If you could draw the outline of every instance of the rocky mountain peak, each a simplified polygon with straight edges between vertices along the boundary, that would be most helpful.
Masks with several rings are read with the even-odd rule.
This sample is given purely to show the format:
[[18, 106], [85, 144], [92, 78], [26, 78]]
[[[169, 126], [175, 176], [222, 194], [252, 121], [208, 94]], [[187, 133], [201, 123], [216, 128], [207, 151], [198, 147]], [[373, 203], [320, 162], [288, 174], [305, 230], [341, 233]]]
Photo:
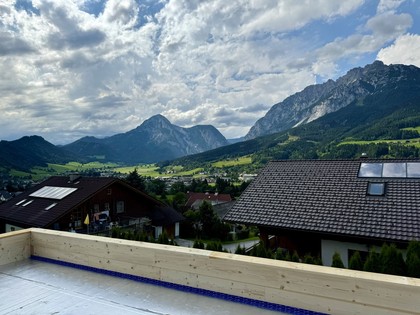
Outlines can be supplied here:
[[397, 65], [386, 65], [380, 61], [376, 61], [373, 63], [365, 66], [352, 69], [335, 81], [329, 80], [322, 84], [312, 85], [280, 102], [272, 107], [263, 118], [259, 119], [244, 138], [248, 140], [261, 136], [278, 132], [304, 124], [311, 122], [325, 115], [341, 109], [358, 100], [362, 102], [363, 98], [389, 86], [408, 77], [416, 76], [420, 78], [420, 69], [413, 66]]

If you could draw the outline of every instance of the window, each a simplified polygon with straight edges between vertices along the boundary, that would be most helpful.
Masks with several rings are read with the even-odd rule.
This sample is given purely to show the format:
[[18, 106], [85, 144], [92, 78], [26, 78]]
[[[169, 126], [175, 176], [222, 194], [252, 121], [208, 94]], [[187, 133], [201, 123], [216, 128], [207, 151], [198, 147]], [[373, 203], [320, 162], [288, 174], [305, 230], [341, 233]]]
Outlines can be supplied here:
[[34, 200], [30, 200], [25, 203], [21, 205], [24, 207], [32, 203], [33, 201]]
[[110, 209], [110, 204], [109, 203], [105, 203], [104, 205], [104, 209], [105, 211], [109, 211]]
[[112, 189], [110, 188], [108, 189], [107, 190], [107, 195], [111, 195], [112, 193]]
[[385, 183], [381, 182], [370, 182], [369, 181], [368, 186], [367, 194], [371, 196], [381, 196], [385, 195]]
[[123, 213], [125, 211], [124, 208], [124, 201], [117, 201], [116, 206], [116, 212], [119, 213]]
[[56, 203], [52, 203], [52, 204], [46, 207], [45, 209], [46, 211], [51, 209], [52, 208], [58, 204]]
[[27, 200], [25, 199], [24, 199], [20, 201], [15, 204], [15, 205], [19, 205], [25, 202]]

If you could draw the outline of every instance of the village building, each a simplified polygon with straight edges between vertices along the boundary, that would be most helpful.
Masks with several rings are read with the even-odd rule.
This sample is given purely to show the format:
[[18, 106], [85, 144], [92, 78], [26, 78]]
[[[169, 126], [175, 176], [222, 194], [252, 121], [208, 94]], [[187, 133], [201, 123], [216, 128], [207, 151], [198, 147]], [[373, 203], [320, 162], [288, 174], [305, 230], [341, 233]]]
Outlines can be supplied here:
[[295, 160], [271, 161], [245, 191], [237, 202], [228, 212], [224, 218], [226, 222], [258, 226], [261, 238], [275, 248], [283, 248], [304, 255], [308, 253], [321, 256], [324, 265], [331, 265], [332, 257], [335, 252], [339, 253], [346, 267], [351, 254], [356, 250], [365, 255], [373, 245], [379, 247], [385, 243], [394, 243], [401, 248], [405, 248], [410, 240], [420, 240], [420, 160], [375, 160], [363, 158], [359, 160]]
[[123, 225], [150, 223], [151, 232], [156, 238], [165, 230], [170, 237], [179, 237], [179, 222], [183, 220], [183, 216], [172, 208], [121, 180], [116, 178], [104, 177], [83, 177], [76, 175], [70, 176], [53, 176], [16, 197], [0, 205], [0, 233], [33, 227], [84, 233], [93, 233], [98, 230], [109, 228], [113, 225]]

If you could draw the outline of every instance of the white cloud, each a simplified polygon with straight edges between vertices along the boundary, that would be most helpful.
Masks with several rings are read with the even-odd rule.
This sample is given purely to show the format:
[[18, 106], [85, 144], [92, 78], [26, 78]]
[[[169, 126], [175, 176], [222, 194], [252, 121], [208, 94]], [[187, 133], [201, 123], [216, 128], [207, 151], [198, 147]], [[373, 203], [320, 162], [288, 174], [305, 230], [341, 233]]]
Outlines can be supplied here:
[[391, 45], [387, 47], [382, 49], [378, 52], [377, 59], [382, 61], [386, 64], [397, 64], [401, 63], [414, 65], [420, 68], [420, 56], [418, 52], [420, 51], [420, 35], [416, 34], [406, 34], [401, 36]]
[[[103, 0], [32, 0], [34, 10], [15, 8], [13, 0], [0, 3], [0, 81], [1, 103], [0, 132], [5, 139], [27, 134], [40, 134], [55, 143], [66, 143], [85, 135], [106, 136], [134, 128], [150, 116], [161, 113], [173, 122], [182, 126], [197, 124], [213, 124], [229, 138], [244, 135], [255, 121], [263, 116], [270, 106], [316, 82], [316, 76], [329, 78], [344, 70], [339, 68], [339, 60], [374, 54], [397, 39], [393, 45], [381, 51], [378, 55], [389, 59], [403, 46], [408, 47], [417, 42], [418, 34], [404, 35], [413, 28], [415, 12], [403, 11], [399, 1], [380, 1], [374, 16], [364, 12], [366, 5], [363, 0], [349, 1], [312, 0], [303, 2], [291, 0], [275, 1], [222, 0], [194, 1], [169, 0], [165, 1]], [[414, 49], [410, 56], [408, 52], [399, 53], [401, 62], [415, 58]], [[356, 21], [361, 23], [344, 30], [345, 21]], [[11, 118], [19, 131], [9, 123]], [[409, 9], [416, 6], [408, 2]]]

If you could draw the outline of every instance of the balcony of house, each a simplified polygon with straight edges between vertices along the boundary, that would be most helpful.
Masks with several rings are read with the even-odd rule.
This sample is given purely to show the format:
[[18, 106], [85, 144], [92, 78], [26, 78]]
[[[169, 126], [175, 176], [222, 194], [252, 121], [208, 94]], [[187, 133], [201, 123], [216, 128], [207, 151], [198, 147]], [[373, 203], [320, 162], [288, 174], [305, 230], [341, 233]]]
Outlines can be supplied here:
[[[0, 235], [0, 276], [2, 284], [0, 295], [5, 302], [0, 307], [0, 313], [14, 312], [27, 313], [49, 313], [61, 311], [98, 314], [116, 310], [139, 314], [161, 313], [180, 314], [273, 314], [277, 312], [292, 314], [314, 314], [318, 313], [339, 314], [412, 314], [420, 310], [420, 279], [371, 273], [281, 261], [181, 247], [147, 243], [33, 228]], [[220, 300], [214, 304], [214, 297]]]

